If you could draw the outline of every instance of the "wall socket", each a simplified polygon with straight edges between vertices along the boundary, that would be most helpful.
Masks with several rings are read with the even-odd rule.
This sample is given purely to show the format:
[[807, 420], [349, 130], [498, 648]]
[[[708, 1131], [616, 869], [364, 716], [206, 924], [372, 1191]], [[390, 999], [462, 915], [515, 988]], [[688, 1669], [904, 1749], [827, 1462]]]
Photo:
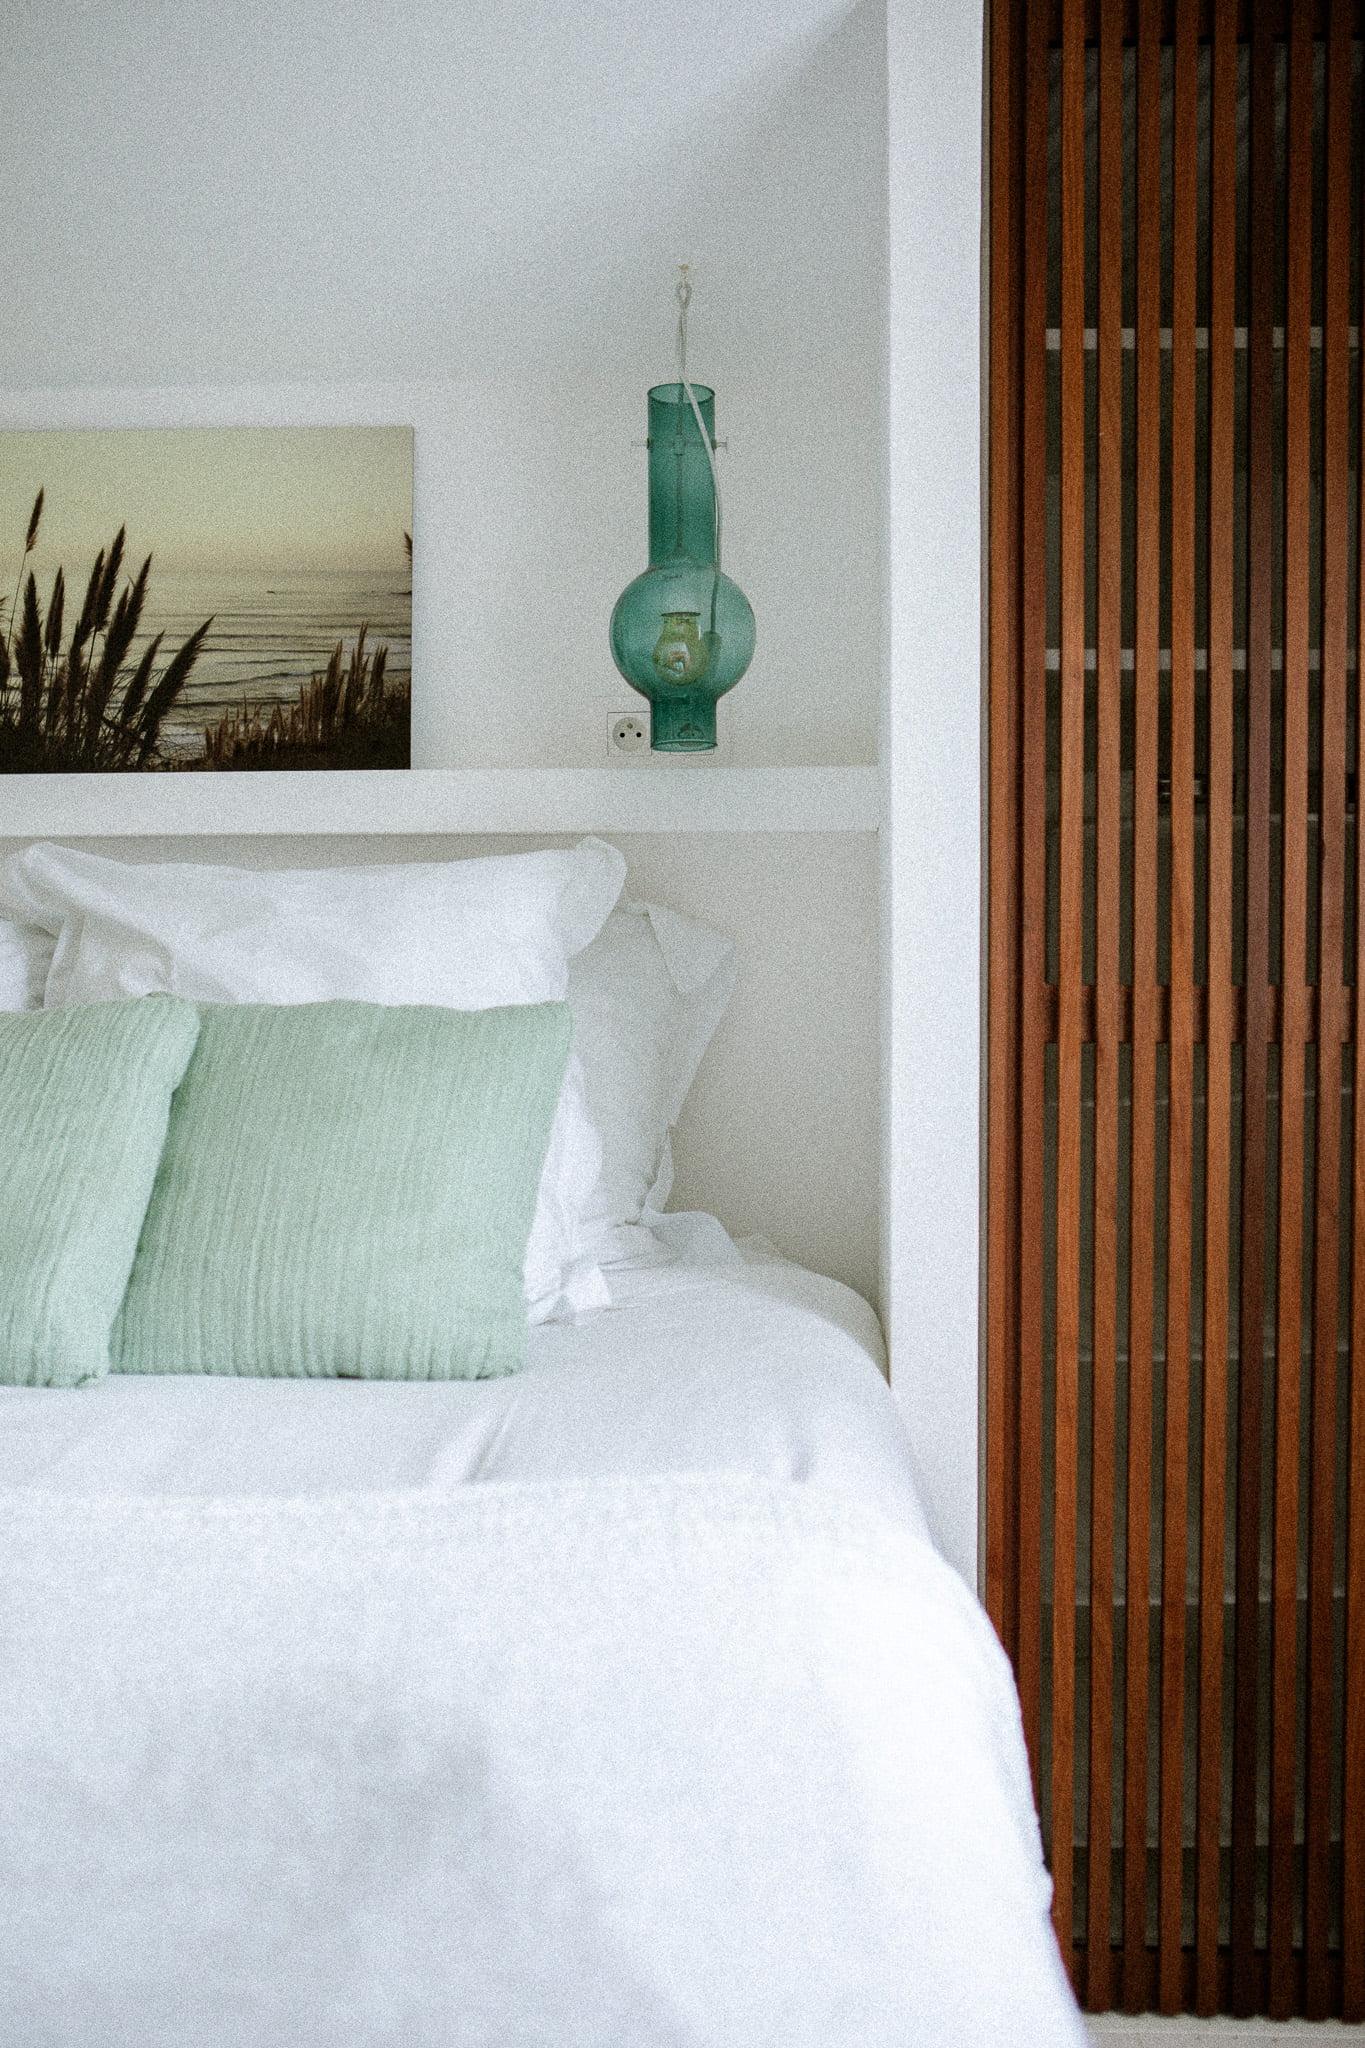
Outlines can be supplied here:
[[624, 712], [610, 716], [608, 731], [608, 754], [613, 759], [623, 756], [643, 756], [649, 753], [650, 735], [648, 715], [634, 712]]

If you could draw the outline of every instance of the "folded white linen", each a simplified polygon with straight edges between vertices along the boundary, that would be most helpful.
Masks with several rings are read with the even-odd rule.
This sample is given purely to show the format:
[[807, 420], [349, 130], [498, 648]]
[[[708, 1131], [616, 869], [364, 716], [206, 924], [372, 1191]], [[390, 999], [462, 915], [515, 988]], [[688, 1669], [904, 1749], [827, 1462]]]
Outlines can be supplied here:
[[53, 954], [54, 941], [48, 933], [0, 915], [0, 1012], [14, 1013], [35, 1010], [42, 1007], [43, 993]]
[[804, 1486], [715, 1478], [471, 1487], [458, 1494], [293, 1501], [104, 1499], [14, 1493], [0, 1501], [0, 1974], [8, 2030], [27, 2047], [362, 2048], [713, 2048], [1080, 2047], [1084, 2037], [1055, 1949], [1010, 1670], [978, 1606], [933, 1549], [902, 1526]]

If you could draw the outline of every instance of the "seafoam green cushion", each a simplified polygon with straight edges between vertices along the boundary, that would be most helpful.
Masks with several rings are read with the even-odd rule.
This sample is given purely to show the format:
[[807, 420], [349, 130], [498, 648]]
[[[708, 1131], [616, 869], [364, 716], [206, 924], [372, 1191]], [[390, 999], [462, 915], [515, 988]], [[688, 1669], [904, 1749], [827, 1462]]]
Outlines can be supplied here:
[[414, 1379], [483, 1377], [513, 1371], [525, 1360], [526, 1322], [521, 1267], [570, 1041], [570, 1011], [560, 1003], [470, 1012], [338, 1002], [285, 1007], [202, 1007], [200, 1039], [179, 1094], [113, 1347], [117, 1371]]
[[194, 1047], [200, 1021], [193, 1005], [170, 997], [151, 997], [0, 1017], [0, 1383], [66, 1387], [101, 1377], [109, 1370], [111, 1329], [126, 1286], [160, 1158], [172, 1097]]

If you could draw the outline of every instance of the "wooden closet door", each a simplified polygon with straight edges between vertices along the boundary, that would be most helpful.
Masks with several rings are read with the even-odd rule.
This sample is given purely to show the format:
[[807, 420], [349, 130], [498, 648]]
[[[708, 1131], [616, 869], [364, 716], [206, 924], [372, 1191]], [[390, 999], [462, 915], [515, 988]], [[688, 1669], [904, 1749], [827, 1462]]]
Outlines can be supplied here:
[[991, 1613], [1016, 1666], [1065, 1960], [1089, 2006], [1365, 2017], [1365, 1131], [1356, 997], [1365, 897], [1359, 846], [1362, 473], [1362, 244], [1365, 240], [1365, 9], [1359, 0], [993, 0], [990, 17], [988, 1286], [986, 1588]]

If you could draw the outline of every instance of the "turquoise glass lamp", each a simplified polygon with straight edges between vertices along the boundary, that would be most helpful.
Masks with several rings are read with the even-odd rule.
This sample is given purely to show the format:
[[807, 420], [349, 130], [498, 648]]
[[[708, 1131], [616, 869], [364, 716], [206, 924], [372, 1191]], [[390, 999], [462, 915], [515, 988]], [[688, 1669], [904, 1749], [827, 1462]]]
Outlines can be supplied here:
[[715, 466], [714, 391], [687, 381], [685, 365], [686, 304], [690, 294], [685, 275], [679, 287], [680, 379], [648, 392], [649, 567], [624, 590], [613, 611], [610, 627], [611, 652], [621, 675], [650, 702], [652, 750], [700, 753], [716, 747], [716, 704], [746, 673], [755, 647], [754, 613], [742, 591], [719, 567], [720, 509]]

